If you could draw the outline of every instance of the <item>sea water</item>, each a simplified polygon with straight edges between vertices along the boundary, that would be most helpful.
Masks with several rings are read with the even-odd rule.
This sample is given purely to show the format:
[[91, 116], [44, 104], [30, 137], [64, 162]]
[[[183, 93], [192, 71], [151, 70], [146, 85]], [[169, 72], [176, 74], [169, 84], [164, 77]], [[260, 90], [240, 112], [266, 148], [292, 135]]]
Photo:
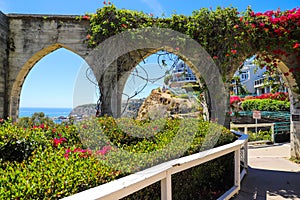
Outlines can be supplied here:
[[31, 117], [34, 113], [38, 112], [42, 112], [47, 116], [50, 118], [65, 117], [67, 117], [70, 113], [72, 109], [73, 108], [37, 108], [21, 107], [19, 111], [19, 117]]

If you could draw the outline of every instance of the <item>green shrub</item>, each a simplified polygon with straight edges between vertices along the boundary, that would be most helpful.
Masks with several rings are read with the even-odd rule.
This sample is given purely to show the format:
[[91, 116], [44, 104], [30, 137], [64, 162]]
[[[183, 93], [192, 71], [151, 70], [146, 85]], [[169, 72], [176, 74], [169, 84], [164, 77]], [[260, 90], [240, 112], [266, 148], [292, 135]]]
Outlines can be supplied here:
[[[201, 151], [206, 137], [218, 146], [232, 141], [235, 137], [226, 129], [222, 128], [218, 125], [214, 125], [194, 119], [179, 120], [161, 119], [154, 122], [146, 121], [142, 122], [126, 119], [116, 119], [109, 117], [104, 117], [68, 126], [62, 125], [46, 126], [42, 123], [38, 126], [23, 128], [15, 125], [8, 121], [0, 126], [0, 151], [1, 155], [0, 174], [0, 199], [58, 199], [110, 181], [115, 179], [169, 160]], [[200, 181], [206, 193], [210, 194], [214, 191], [219, 191], [219, 187], [213, 185], [228, 183], [226, 167], [225, 162], [216, 160], [214, 164], [207, 164], [211, 167], [200, 166], [200, 171], [191, 170], [189, 177], [193, 179], [193, 174], [201, 174], [205, 171], [215, 178], [209, 179], [203, 175]], [[214, 141], [215, 135], [207, 135], [209, 128], [222, 130], [218, 142]], [[140, 191], [140, 195], [153, 197], [157, 190], [150, 187], [144, 190]], [[174, 181], [186, 178], [187, 174], [177, 175]], [[185, 194], [178, 193], [178, 199], [182, 199]], [[232, 166], [232, 159], [227, 160]], [[137, 129], [141, 133], [134, 133]], [[221, 183], [219, 177], [223, 177]]]
[[105, 165], [98, 159], [92, 156], [86, 158], [82, 158], [75, 154], [66, 158], [64, 157], [65, 151], [63, 148], [57, 149], [48, 148], [45, 150], [39, 149], [35, 151], [33, 156], [29, 159], [20, 163], [3, 164], [0, 168], [1, 179], [0, 194], [0, 199], [58, 199], [110, 181], [119, 176], [120, 172], [116, 171]]
[[242, 107], [244, 111], [260, 110], [261, 111], [289, 111], [290, 109], [290, 102], [277, 100], [267, 99], [249, 99], [251, 100], [246, 100], [242, 102]]
[[249, 137], [248, 140], [251, 141], [256, 141], [265, 140], [272, 141], [272, 132], [270, 131], [263, 131], [259, 130], [257, 133], [253, 132], [248, 132]]

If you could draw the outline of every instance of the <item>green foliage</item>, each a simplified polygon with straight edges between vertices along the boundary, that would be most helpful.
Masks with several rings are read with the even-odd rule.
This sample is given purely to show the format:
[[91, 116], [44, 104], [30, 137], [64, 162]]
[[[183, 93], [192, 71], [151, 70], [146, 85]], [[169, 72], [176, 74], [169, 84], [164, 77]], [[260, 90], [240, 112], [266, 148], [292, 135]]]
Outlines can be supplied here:
[[71, 156], [67, 159], [63, 156], [65, 152], [63, 148], [57, 149], [47, 148], [46, 150], [38, 149], [35, 150], [33, 156], [29, 159], [20, 163], [2, 164], [0, 168], [1, 180], [0, 195], [0, 199], [57, 199], [76, 193], [112, 180], [118, 177], [119, 172], [114, 170], [103, 164], [99, 160], [94, 157], [91, 157], [83, 159], [76, 155]]
[[[0, 150], [1, 154], [0, 172], [1, 176], [0, 183], [0, 199], [58, 199], [104, 183], [165, 161], [201, 151], [204, 139], [211, 125], [207, 122], [201, 122], [195, 119], [180, 120], [162, 119], [154, 121], [137, 121], [129, 119], [115, 119], [111, 117], [102, 117], [74, 125], [70, 125], [38, 126], [24, 128], [15, 125], [8, 121], [0, 125]], [[227, 167], [223, 166], [224, 162], [215, 160], [216, 164], [207, 164], [211, 167], [200, 167], [199, 172], [192, 170], [189, 177], [193, 178], [192, 174], [197, 173], [209, 172], [213, 178], [209, 179], [203, 176], [201, 182], [207, 194], [213, 191], [219, 191], [219, 187], [213, 187], [214, 183], [226, 184], [228, 180], [220, 181], [220, 177], [227, 177]], [[230, 142], [235, 138], [227, 129], [221, 128], [221, 133], [217, 146]], [[142, 195], [151, 197], [157, 191], [150, 187]], [[180, 174], [175, 180], [185, 179], [186, 174], [180, 178]], [[178, 194], [179, 199], [185, 194]], [[139, 199], [137, 193], [137, 197], [132, 199]], [[232, 160], [227, 159], [231, 164]], [[212, 125], [216, 128], [220, 126]]]
[[30, 117], [23, 117], [18, 120], [18, 125], [21, 127], [26, 128], [35, 126], [39, 126], [43, 124], [46, 126], [53, 126], [54, 124], [53, 120], [52, 120], [42, 112], [36, 112]]
[[[187, 16], [174, 14], [171, 17], [157, 18], [142, 12], [120, 9], [117, 8], [113, 5], [109, 4], [97, 10], [95, 14], [88, 14], [82, 17], [90, 21], [90, 29], [87, 38], [87, 42], [92, 49], [109, 37], [128, 30], [136, 30], [140, 28], [151, 27], [168, 28], [187, 35], [198, 42], [211, 56], [218, 66], [224, 76], [229, 72], [236, 69], [246, 58], [257, 54], [256, 60], [259, 66], [266, 66], [271, 75], [276, 70], [280, 59], [291, 65], [295, 64], [289, 61], [294, 61], [299, 58], [300, 43], [299, 38], [299, 28], [300, 9], [295, 8], [291, 10], [281, 11], [267, 11], [263, 13], [256, 13], [249, 7], [243, 12], [238, 12], [237, 8], [230, 7], [226, 8], [217, 7], [215, 10], [204, 8], [194, 11], [191, 16]], [[284, 73], [285, 77], [292, 73], [296, 79], [300, 77], [295, 67]], [[174, 43], [176, 47], [176, 41]]]
[[257, 133], [253, 132], [248, 132], [249, 137], [248, 140], [251, 141], [259, 141], [261, 140], [272, 141], [272, 132], [270, 131], [262, 131], [260, 129]]
[[242, 107], [244, 111], [260, 110], [261, 111], [289, 111], [290, 109], [290, 102], [286, 101], [275, 100], [269, 99], [249, 99], [251, 100], [246, 100], [242, 102]]

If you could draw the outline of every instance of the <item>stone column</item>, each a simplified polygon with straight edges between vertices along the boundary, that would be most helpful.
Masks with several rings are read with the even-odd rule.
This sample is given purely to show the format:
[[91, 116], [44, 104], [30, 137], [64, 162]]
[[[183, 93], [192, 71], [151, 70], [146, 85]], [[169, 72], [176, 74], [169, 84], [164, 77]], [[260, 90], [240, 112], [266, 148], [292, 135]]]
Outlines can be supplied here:
[[295, 157], [294, 158], [300, 159], [300, 101], [293, 96], [291, 91], [289, 91], [290, 103], [291, 103], [290, 108], [291, 113], [290, 111], [291, 116], [290, 119], [290, 135], [291, 153], [291, 157]]
[[9, 28], [8, 21], [8, 17], [1, 12], [0, 13], [0, 118], [4, 118], [8, 117], [8, 100], [7, 102], [8, 97], [7, 93], [7, 89], [8, 65], [8, 36]]

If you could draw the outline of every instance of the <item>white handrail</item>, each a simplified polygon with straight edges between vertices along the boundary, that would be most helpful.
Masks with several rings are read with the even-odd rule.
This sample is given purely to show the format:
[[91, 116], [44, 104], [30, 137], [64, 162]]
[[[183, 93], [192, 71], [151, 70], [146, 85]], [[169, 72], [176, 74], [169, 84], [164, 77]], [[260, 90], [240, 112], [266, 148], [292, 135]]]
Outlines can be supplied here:
[[[229, 144], [228, 144], [208, 150], [180, 158], [163, 163], [144, 170], [127, 176], [110, 182], [84, 191], [62, 199], [65, 200], [79, 200], [83, 199], [88, 200], [93, 200], [97, 199], [106, 200], [111, 200], [120, 199], [144, 188], [156, 182], [161, 181], [161, 199], [166, 200], [172, 200], [172, 194], [171, 175], [185, 170], [209, 161], [227, 154], [233, 152], [235, 156], [235, 165], [234, 186], [220, 197], [218, 200], [229, 199], [240, 190], [240, 183], [242, 179], [247, 172], [247, 147], [248, 135], [243, 134], [232, 130], [233, 133], [241, 137], [237, 140]], [[240, 159], [241, 148], [244, 153], [244, 164], [242, 172], [240, 172]]]
[[271, 137], [272, 141], [270, 141], [274, 143], [275, 141], [274, 135], [274, 131], [275, 123], [267, 123], [251, 124], [236, 124], [230, 123], [230, 127], [233, 128], [244, 128], [244, 133], [247, 134], [248, 134], [248, 128], [261, 127], [270, 127], [271, 129], [272, 134]]

